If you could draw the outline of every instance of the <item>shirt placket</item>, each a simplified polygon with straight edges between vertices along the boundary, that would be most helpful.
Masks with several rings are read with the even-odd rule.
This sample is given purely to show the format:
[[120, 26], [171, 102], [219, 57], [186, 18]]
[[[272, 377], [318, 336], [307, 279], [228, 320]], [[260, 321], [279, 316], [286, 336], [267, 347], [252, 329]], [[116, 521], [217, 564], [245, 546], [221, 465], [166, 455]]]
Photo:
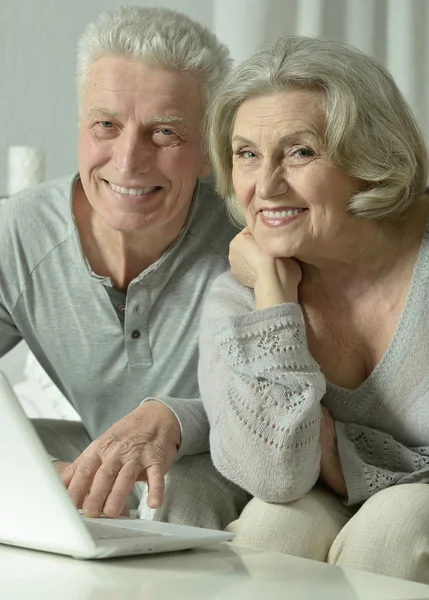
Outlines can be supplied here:
[[149, 341], [149, 317], [151, 306], [151, 299], [150, 288], [146, 283], [139, 281], [134, 281], [129, 286], [127, 291], [126, 302], [118, 308], [124, 313], [124, 340], [130, 367], [147, 366], [152, 365], [152, 356]]

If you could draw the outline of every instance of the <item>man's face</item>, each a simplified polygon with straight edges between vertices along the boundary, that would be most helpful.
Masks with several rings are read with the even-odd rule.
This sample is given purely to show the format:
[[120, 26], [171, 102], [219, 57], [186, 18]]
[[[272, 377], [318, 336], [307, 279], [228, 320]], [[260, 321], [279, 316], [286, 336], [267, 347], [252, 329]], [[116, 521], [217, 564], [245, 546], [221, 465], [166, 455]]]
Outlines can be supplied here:
[[201, 129], [203, 110], [201, 86], [195, 75], [161, 68], [126, 57], [110, 56], [101, 58], [91, 65], [82, 98], [79, 134], [79, 171], [86, 196], [93, 209], [111, 229], [126, 232], [152, 229], [168, 229], [177, 221], [184, 222], [198, 176], [207, 174], [208, 168], [205, 163]]

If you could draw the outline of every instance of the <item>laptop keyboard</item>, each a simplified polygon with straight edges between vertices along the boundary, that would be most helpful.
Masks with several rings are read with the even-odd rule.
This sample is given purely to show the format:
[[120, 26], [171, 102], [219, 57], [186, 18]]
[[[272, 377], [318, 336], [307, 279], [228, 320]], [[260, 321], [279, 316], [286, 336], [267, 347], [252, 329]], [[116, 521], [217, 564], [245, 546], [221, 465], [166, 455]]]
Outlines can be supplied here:
[[85, 524], [94, 540], [105, 540], [130, 538], [153, 537], [162, 535], [155, 533], [146, 531], [131, 529], [114, 525], [109, 525], [99, 521], [91, 521], [85, 520]]

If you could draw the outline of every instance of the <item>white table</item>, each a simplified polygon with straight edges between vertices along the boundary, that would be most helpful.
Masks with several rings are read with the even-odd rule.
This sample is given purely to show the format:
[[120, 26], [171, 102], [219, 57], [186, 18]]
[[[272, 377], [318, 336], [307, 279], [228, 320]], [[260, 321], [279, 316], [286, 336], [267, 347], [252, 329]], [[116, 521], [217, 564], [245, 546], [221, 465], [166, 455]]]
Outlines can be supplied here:
[[412, 600], [429, 599], [429, 586], [336, 567], [275, 553], [267, 553], [223, 543], [198, 550], [153, 556], [113, 559], [106, 561], [78, 561], [71, 558], [3, 546], [0, 546], [0, 599], [5, 600], [242, 600]]

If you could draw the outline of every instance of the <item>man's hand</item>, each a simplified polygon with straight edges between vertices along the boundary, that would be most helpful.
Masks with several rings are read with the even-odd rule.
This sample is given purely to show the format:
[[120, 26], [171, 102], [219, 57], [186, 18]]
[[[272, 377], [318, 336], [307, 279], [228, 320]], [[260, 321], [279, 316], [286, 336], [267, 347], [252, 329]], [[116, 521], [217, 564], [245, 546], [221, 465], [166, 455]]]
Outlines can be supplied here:
[[347, 497], [347, 489], [342, 469], [337, 447], [337, 443], [335, 427], [335, 422], [326, 408], [322, 406], [322, 416], [320, 436], [321, 454], [321, 462], [320, 477], [325, 484], [336, 493], [343, 497]]
[[95, 441], [70, 465], [61, 474], [61, 478], [77, 508], [82, 508], [86, 516], [97, 517], [103, 512], [107, 517], [117, 517], [122, 513], [126, 505], [126, 501], [136, 481], [148, 481], [148, 507], [157, 508], [164, 502], [164, 476], [174, 461], [180, 444], [180, 426], [173, 412], [161, 402], [151, 401], [140, 406], [131, 413], [116, 423]]
[[[72, 464], [71, 462], [57, 461], [53, 461], [52, 463], [58, 475], [62, 478], [62, 475], [67, 468]], [[129, 514], [129, 509], [127, 505], [122, 512], [120, 516], [128, 517], [130, 513]]]
[[58, 461], [53, 461], [52, 463], [55, 469], [58, 474], [61, 478], [62, 473], [73, 463], [68, 462]]

